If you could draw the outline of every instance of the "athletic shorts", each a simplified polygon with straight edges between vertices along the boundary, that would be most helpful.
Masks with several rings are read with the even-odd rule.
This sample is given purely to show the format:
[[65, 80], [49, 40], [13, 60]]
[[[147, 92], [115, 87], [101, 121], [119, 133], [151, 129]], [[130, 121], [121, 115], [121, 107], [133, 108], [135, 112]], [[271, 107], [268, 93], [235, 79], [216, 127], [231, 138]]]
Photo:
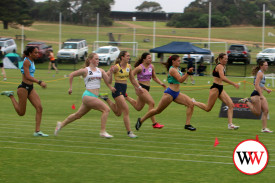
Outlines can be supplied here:
[[172, 96], [173, 98], [174, 101], [178, 96], [180, 92], [181, 91], [176, 92], [172, 90], [168, 87], [164, 92], [165, 93], [166, 93]]
[[123, 95], [125, 97], [126, 92], [127, 88], [127, 84], [117, 83], [115, 83], [114, 88], [116, 89], [115, 93], [112, 93], [112, 97], [115, 98], [121, 95]]
[[28, 92], [28, 96], [30, 94], [33, 89], [33, 84], [31, 85], [29, 85], [25, 83], [22, 81], [22, 83], [18, 86], [18, 90], [20, 88], [25, 88]]
[[260, 96], [259, 92], [255, 90], [251, 93], [251, 97], [254, 96]]
[[222, 92], [223, 90], [223, 85], [218, 85], [220, 84], [213, 83], [213, 85], [209, 88], [211, 89], [213, 88], [217, 88], [219, 92], [219, 96]]
[[150, 88], [151, 87], [140, 83], [139, 84], [140, 86], [145, 89], [149, 92]]
[[82, 100], [84, 96], [89, 96], [93, 97], [98, 98], [98, 96], [87, 90], [85, 90], [82, 96]]

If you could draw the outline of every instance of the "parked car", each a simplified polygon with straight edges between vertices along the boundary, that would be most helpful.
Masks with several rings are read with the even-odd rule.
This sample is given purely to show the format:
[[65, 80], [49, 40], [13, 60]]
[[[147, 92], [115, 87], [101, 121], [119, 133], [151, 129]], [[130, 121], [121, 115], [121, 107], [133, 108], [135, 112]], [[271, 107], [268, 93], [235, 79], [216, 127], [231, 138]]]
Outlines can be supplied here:
[[70, 60], [74, 63], [78, 63], [79, 59], [85, 60], [87, 58], [88, 52], [88, 46], [86, 40], [82, 39], [70, 39], [66, 41], [65, 41], [62, 46], [62, 49], [58, 51], [57, 56], [58, 62], [61, 62], [61, 60]]
[[[193, 57], [196, 63], [201, 63], [205, 62], [212, 63], [214, 60], [214, 55], [212, 51], [210, 54], [190, 54], [190, 56], [192, 59]], [[185, 54], [183, 57], [183, 63], [187, 63], [188, 54]]]
[[12, 53], [12, 52], [15, 53], [17, 52], [17, 46], [15, 42], [12, 38], [0, 38], [0, 42], [1, 50], [2, 51], [5, 53], [3, 54]]
[[257, 54], [256, 59], [257, 59], [257, 63], [262, 60], [267, 61], [269, 65], [270, 64], [275, 64], [275, 48], [268, 48], [266, 49], [265, 49], [261, 52]]
[[99, 57], [99, 63], [103, 63], [104, 64], [109, 65], [116, 60], [116, 59], [120, 53], [120, 51], [118, 47], [112, 46], [102, 46], [104, 47], [100, 47], [93, 53], [97, 53]]
[[251, 58], [251, 56], [249, 52], [251, 51], [245, 46], [247, 45], [230, 45], [230, 46], [227, 52], [228, 58], [228, 64], [232, 64], [234, 62], [243, 62], [245, 64], [250, 64]]
[[37, 61], [39, 62], [43, 62], [47, 60], [48, 58], [47, 51], [49, 50], [53, 50], [52, 47], [53, 46], [49, 46], [47, 45], [43, 42], [30, 42], [27, 44], [25, 49], [26, 49], [31, 46], [33, 46], [38, 47], [38, 51], [39, 53]]

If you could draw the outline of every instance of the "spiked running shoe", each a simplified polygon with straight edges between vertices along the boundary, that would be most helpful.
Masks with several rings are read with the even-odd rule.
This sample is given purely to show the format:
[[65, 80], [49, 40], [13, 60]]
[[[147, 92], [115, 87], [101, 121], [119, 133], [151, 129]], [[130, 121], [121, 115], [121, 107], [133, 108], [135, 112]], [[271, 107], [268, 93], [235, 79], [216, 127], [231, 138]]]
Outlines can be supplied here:
[[108, 93], [100, 93], [99, 96], [101, 99], [106, 100], [108, 99]]
[[54, 135], [57, 136], [59, 131], [61, 130], [61, 122], [58, 121], [55, 129]]
[[129, 131], [128, 134], [129, 137], [132, 138], [137, 138], [139, 136], [135, 135], [132, 131]]
[[100, 132], [100, 136], [104, 138], [112, 138], [114, 137], [106, 132], [102, 132], [101, 134]]
[[156, 128], [160, 129], [164, 127], [164, 125], [162, 125], [156, 122], [156, 123], [152, 125], [154, 127], [152, 128]]
[[135, 126], [136, 130], [138, 131], [142, 124], [140, 121], [140, 118], [138, 118]]
[[231, 130], [236, 130], [240, 127], [233, 124], [228, 124], [228, 129]]
[[265, 128], [261, 130], [261, 132], [266, 133], [272, 133], [274, 132], [268, 129], [269, 128]]
[[37, 132], [34, 132], [33, 136], [38, 137], [39, 136], [44, 137], [48, 137], [50, 135], [46, 134], [45, 134], [41, 131]]
[[0, 93], [2, 94], [0, 95], [5, 95], [9, 97], [15, 94], [14, 93], [13, 91], [4, 91]]
[[185, 125], [185, 127], [183, 127], [187, 130], [194, 131], [197, 129], [191, 125]]
[[240, 103], [245, 103], [249, 101], [248, 98], [244, 98], [242, 99], [241, 99], [237, 102]]

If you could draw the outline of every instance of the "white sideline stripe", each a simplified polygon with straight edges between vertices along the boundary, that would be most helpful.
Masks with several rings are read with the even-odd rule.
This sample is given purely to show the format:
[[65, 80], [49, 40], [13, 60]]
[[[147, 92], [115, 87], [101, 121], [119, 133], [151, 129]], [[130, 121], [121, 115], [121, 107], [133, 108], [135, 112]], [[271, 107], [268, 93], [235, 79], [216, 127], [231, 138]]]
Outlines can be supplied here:
[[[70, 140], [64, 140], [54, 139], [44, 138], [39, 140], [52, 141], [66, 142], [75, 143], [82, 143], [86, 145], [90, 144], [113, 145], [113, 143], [109, 143], [93, 142], [74, 141]], [[176, 150], [181, 150], [192, 151], [209, 152], [226, 153], [231, 153], [234, 151], [223, 151], [214, 149], [212, 150], [193, 149], [187, 148], [189, 149], [183, 148], [174, 148], [174, 147], [171, 149]], [[123, 144], [117, 144], [116, 142], [116, 145], [126, 146], [129, 147], [129, 146], [134, 147], [140, 147], [140, 146], [144, 148], [144, 147], [149, 148], [162, 148], [166, 149], [170, 147], [160, 146], [162, 147], [156, 146], [151, 146], [141, 145]], [[18, 139], [32, 139], [34, 138], [17, 137], [4, 136], [0, 136], [0, 138], [3, 137], [13, 138]], [[268, 155], [275, 155], [275, 154], [268, 153], [270, 154]], [[157, 152], [159, 151], [155, 151], [153, 152]], [[5, 142], [4, 140], [3, 142]], [[269, 151], [270, 153], [270, 150]]]
[[[62, 153], [79, 154], [89, 155], [104, 156], [122, 157], [129, 158], [134, 158], [145, 159], [160, 160], [171, 161], [188, 162], [202, 163], [217, 164], [230, 165], [234, 165], [233, 163], [217, 162], [205, 161], [189, 160], [177, 159], [165, 158], [147, 157], [136, 156], [122, 155], [109, 154], [101, 153], [96, 153], [84, 152], [66, 151], [57, 151], [53, 150], [37, 149], [20, 148], [8, 147], [0, 147], [0, 148], [5, 149], [14, 149], [19, 150], [36, 151], [42, 151], [58, 153]], [[271, 165], [270, 167], [272, 167]]]
[[[174, 139], [182, 139], [190, 137], [191, 135], [189, 136], [184, 134], [184, 137], [174, 137], [177, 135], [169, 134], [169, 137], [165, 136], [164, 137], [160, 136], [158, 136], [162, 134], [158, 134], [157, 138]], [[209, 140], [195, 139], [193, 139], [197, 137], [200, 138], [206, 138], [203, 136], [191, 136], [193, 137], [185, 140], [196, 141], [200, 141], [211, 142], [214, 140]], [[77, 131], [97, 132], [99, 132], [98, 131], [92, 128], [90, 129], [77, 129]], [[231, 137], [230, 140], [223, 140], [223, 142], [230, 142], [233, 140], [231, 139], [239, 140], [240, 138], [239, 136], [235, 138], [233, 137]], [[150, 135], [150, 138], [153, 135], [155, 135], [155, 133], [146, 133], [145, 131], [144, 135], [141, 136], [146, 137], [146, 135]], [[66, 133], [75, 133], [75, 130], [66, 130]], [[4, 126], [15, 126], [12, 124], [0, 124], [0, 125]], [[15, 125], [18, 126], [22, 126], [31, 127], [34, 125]], [[12, 128], [2, 127], [0, 126], [0, 128], [9, 129], [19, 129], [17, 128]], [[111, 131], [114, 132], [124, 132], [124, 130], [117, 130], [115, 131]], [[43, 127], [49, 129], [54, 129], [51, 127]], [[219, 137], [219, 139], [229, 139], [227, 138]], [[65, 129], [71, 129], [74, 127], [68, 127]], [[266, 145], [272, 146], [275, 144], [267, 144]], [[183, 135], [182, 133], [181, 135]], [[231, 133], [230, 135], [232, 135]]]
[[0, 141], [1, 142], [11, 143], [18, 144], [24, 144], [35, 145], [52, 146], [59, 147], [72, 148], [76, 148], [93, 149], [109, 150], [120, 151], [138, 152], [146, 153], [150, 153], [167, 154], [183, 155], [186, 156], [194, 156], [211, 157], [228, 158], [232, 158], [232, 156], [224, 156], [210, 155], [192, 154], [175, 153], [171, 152], [167, 152], [161, 151], [162, 152], [156, 151], [152, 151], [134, 150], [125, 149], [113, 148], [105, 148], [95, 147], [79, 146], [75, 146], [59, 145], [51, 144], [33, 143], [24, 142], [8, 141]]
[[[78, 125], [77, 126], [85, 127], [89, 128], [93, 127], [97, 126], [96, 127], [100, 128], [100, 123], [96, 124], [88, 125], [83, 124], [86, 122], [81, 122], [76, 124]], [[247, 135], [251, 135], [251, 133], [253, 133], [258, 134], [262, 134], [259, 129], [259, 131], [252, 131], [249, 133], [242, 132], [242, 134], [239, 134], [238, 132], [238, 138], [236, 139], [239, 139], [239, 137], [247, 137]], [[232, 134], [230, 133], [228, 133], [227, 127], [222, 127], [220, 128], [214, 128], [216, 129], [220, 129], [224, 132], [223, 133], [222, 135], [226, 136], [230, 136], [230, 138], [232, 138]], [[205, 133], [209, 135], [221, 135], [221, 133], [213, 133], [212, 131], [208, 131], [204, 130], [199, 132], [202, 134], [204, 134]], [[117, 124], [110, 124], [110, 122], [118, 122], [116, 121], [108, 120], [107, 127], [108, 129], [112, 129], [115, 127], [109, 127], [112, 126], [117, 126]], [[181, 129], [184, 130], [184, 129], [183, 125], [173, 125], [173, 127], [177, 126], [180, 128], [173, 128], [169, 127], [169, 130], [177, 130]], [[13, 125], [15, 124], [10, 124], [8, 123], [10, 122], [6, 121], [2, 124], [0, 124], [1, 125]], [[123, 129], [123, 124], [119, 122], [122, 126], [119, 126], [116, 128]], [[25, 122], [33, 125], [34, 123], [35, 122], [26, 121]], [[200, 126], [198, 127], [209, 128], [213, 128], [208, 126], [210, 125], [206, 126]], [[149, 129], [144, 129], [143, 132], [145, 131], [149, 131]], [[12, 121], [14, 122], [18, 122], [22, 123], [22, 121]], [[273, 139], [273, 137], [270, 137], [270, 139]], [[47, 120], [50, 121], [52, 122], [53, 120]], [[48, 121], [46, 120], [42, 120], [44, 121]], [[241, 130], [240, 128], [238, 131]], [[95, 121], [98, 122], [100, 121]], [[264, 137], [267, 138], [269, 137]], [[93, 122], [95, 122], [94, 120]], [[81, 124], [79, 123], [83, 123]], [[43, 126], [45, 126], [44, 124]], [[221, 136], [220, 138], [222, 138]], [[199, 131], [199, 128], [198, 129]]]

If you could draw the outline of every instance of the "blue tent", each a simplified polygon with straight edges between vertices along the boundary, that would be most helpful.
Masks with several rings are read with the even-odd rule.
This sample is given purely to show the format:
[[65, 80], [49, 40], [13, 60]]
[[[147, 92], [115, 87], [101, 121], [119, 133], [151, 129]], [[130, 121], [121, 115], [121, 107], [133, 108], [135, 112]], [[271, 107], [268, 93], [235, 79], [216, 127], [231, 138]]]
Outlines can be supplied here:
[[172, 42], [168, 44], [160, 47], [158, 47], [151, 49], [150, 50], [151, 53], [163, 53], [180, 54], [211, 54], [211, 51], [209, 50], [204, 49], [197, 47], [193, 45], [189, 42]]

